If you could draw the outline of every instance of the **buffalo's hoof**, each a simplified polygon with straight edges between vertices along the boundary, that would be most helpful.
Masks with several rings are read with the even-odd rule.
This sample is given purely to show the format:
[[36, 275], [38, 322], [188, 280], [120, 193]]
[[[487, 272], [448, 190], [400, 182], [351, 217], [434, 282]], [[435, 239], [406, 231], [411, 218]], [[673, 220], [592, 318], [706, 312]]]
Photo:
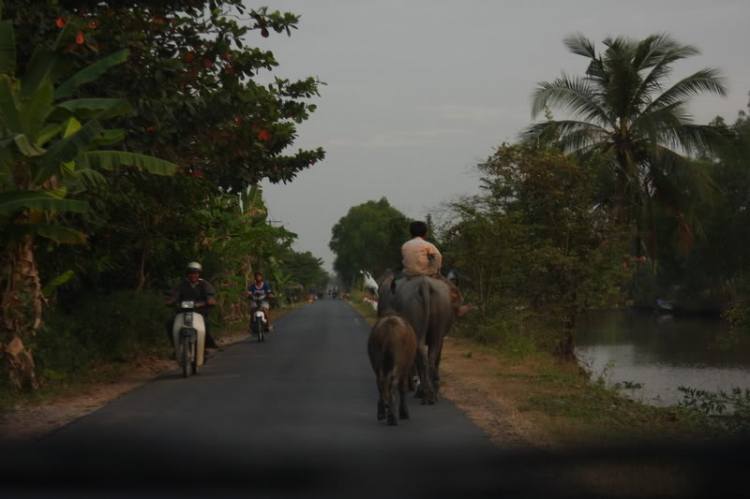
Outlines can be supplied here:
[[410, 416], [408, 412], [403, 412], [403, 411], [399, 413], [399, 418], [403, 420], [407, 420], [410, 419]]
[[398, 424], [398, 420], [395, 415], [394, 413], [389, 413], [388, 418], [387, 424], [390, 426], [397, 426]]
[[436, 395], [433, 391], [433, 393], [425, 393], [423, 397], [422, 398], [422, 404], [433, 405], [436, 403]]

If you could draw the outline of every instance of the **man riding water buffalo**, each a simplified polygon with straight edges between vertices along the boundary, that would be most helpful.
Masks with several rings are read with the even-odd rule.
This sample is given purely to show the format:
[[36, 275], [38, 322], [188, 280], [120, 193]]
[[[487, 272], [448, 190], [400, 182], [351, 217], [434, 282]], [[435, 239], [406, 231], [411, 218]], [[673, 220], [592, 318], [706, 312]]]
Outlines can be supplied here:
[[442, 255], [434, 245], [426, 240], [428, 228], [425, 222], [417, 221], [410, 224], [410, 232], [413, 238], [402, 245], [401, 249], [402, 255], [403, 272], [407, 279], [422, 276], [426, 276], [443, 281], [449, 286], [451, 293], [451, 302], [457, 317], [461, 317], [472, 309], [471, 305], [461, 306], [462, 297], [456, 285], [440, 273], [442, 265]]
[[434, 245], [425, 240], [427, 233], [427, 224], [418, 220], [410, 225], [410, 232], [413, 238], [402, 245], [403, 275], [383, 282], [380, 288], [379, 314], [383, 313], [387, 307], [391, 307], [405, 316], [412, 326], [417, 338], [416, 368], [419, 374], [422, 403], [434, 404], [439, 386], [439, 366], [444, 336], [448, 333], [455, 317], [463, 316], [472, 309], [471, 305], [462, 305], [462, 297], [453, 282], [443, 277], [440, 272], [443, 257]]

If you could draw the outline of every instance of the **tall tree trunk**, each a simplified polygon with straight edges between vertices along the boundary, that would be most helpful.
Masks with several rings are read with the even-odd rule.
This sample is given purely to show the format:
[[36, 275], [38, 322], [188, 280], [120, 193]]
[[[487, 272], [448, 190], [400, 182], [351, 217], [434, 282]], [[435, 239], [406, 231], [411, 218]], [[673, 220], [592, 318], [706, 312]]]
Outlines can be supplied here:
[[650, 231], [649, 238], [649, 247], [651, 267], [652, 273], [656, 274], [657, 252], [657, 238], [655, 217], [653, 209], [653, 205], [650, 193], [647, 197], [647, 205], [649, 220], [649, 227]]
[[136, 278], [137, 278], [136, 287], [135, 292], [141, 292], [144, 288], [148, 278], [148, 274], [146, 270], [148, 253], [147, 243], [144, 240], [144, 247], [141, 256]]
[[564, 336], [558, 345], [558, 354], [563, 359], [570, 362], [577, 362], [577, 357], [575, 353], [575, 335], [577, 326], [575, 316], [574, 314], [565, 324], [565, 334]]
[[25, 236], [19, 242], [10, 244], [6, 249], [2, 262], [0, 309], [2, 316], [0, 320], [0, 355], [3, 359], [10, 381], [18, 388], [38, 388], [32, 351], [26, 349], [24, 342], [35, 336], [41, 327], [43, 306], [45, 302], [34, 252], [34, 241], [32, 236]]
[[139, 292], [143, 290], [147, 282], [148, 277], [147, 264], [150, 253], [149, 217], [149, 215], [145, 215], [141, 221], [142, 235], [142, 251], [141, 256], [136, 274], [136, 292]]

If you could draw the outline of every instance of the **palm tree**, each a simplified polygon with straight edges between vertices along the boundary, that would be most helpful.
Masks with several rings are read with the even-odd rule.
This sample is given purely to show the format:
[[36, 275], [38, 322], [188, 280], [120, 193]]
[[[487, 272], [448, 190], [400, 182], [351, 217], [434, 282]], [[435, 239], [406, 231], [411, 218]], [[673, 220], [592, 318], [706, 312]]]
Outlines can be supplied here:
[[585, 76], [577, 77], [564, 74], [552, 82], [540, 82], [533, 96], [533, 118], [553, 107], [570, 112], [571, 120], [550, 120], [529, 126], [522, 135], [525, 139], [540, 142], [556, 142], [567, 152], [577, 152], [584, 155], [601, 154], [607, 159], [611, 187], [605, 197], [605, 202], [621, 222], [635, 225], [637, 229], [637, 254], [641, 255], [643, 214], [647, 213], [651, 231], [650, 258], [655, 266], [656, 251], [653, 204], [657, 203], [668, 210], [676, 219], [684, 242], [690, 242], [696, 222], [690, 208], [693, 196], [705, 194], [712, 187], [708, 176], [691, 157], [706, 154], [723, 142], [723, 137], [714, 126], [695, 124], [685, 107], [690, 97], [706, 92], [724, 96], [726, 91], [721, 74], [717, 69], [703, 69], [669, 85], [673, 63], [700, 53], [694, 46], [680, 44], [666, 34], [650, 36], [640, 41], [621, 37], [604, 39], [606, 50], [598, 55], [591, 41], [578, 34], [563, 40], [569, 50], [590, 60]]

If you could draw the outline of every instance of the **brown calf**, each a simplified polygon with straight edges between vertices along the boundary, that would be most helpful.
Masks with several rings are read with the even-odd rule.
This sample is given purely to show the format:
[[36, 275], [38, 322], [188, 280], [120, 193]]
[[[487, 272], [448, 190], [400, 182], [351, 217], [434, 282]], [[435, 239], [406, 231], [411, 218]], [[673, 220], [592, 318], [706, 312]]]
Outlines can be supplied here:
[[387, 310], [377, 321], [371, 331], [368, 342], [368, 352], [370, 361], [377, 378], [377, 384], [380, 396], [378, 404], [377, 417], [379, 421], [387, 418], [388, 425], [397, 425], [398, 421], [395, 414], [395, 391], [398, 387], [400, 399], [399, 412], [399, 419], [409, 419], [409, 414], [406, 402], [406, 394], [409, 378], [416, 353], [417, 341], [414, 331], [406, 319], [392, 310]]

